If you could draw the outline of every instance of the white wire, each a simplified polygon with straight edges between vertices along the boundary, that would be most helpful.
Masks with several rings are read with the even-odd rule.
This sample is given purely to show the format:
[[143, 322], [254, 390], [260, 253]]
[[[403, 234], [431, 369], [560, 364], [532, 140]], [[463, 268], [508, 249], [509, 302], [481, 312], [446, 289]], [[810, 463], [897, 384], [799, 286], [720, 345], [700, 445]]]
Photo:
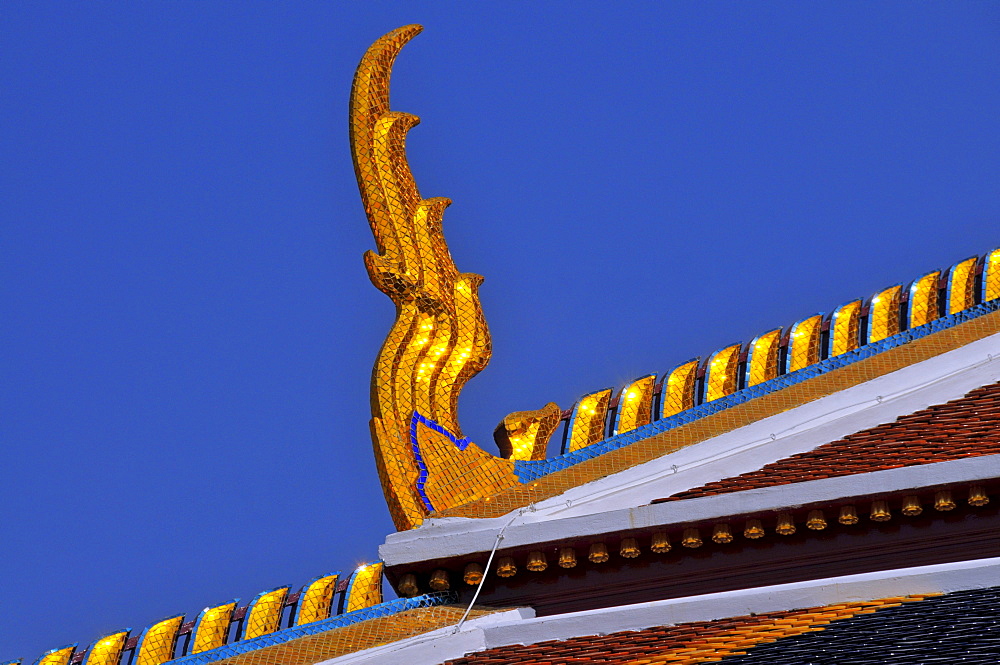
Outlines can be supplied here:
[[533, 508], [533, 504], [519, 510], [498, 532], [494, 544], [487, 561], [482, 578], [477, 586], [476, 590], [468, 607], [458, 623], [453, 633], [454, 634], [458, 632], [466, 620], [474, 605], [483, 587], [490, 569], [494, 556], [503, 537], [504, 532], [517, 518], [522, 516], [528, 510]]

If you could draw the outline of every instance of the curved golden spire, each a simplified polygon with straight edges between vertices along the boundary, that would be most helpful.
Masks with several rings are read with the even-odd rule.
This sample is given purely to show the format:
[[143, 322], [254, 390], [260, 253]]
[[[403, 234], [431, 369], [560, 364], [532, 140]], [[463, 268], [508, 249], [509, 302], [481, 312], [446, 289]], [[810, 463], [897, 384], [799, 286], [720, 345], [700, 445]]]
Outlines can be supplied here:
[[[442, 214], [451, 201], [445, 198], [421, 198], [405, 158], [405, 134], [420, 121], [416, 116], [389, 110], [389, 85], [392, 66], [401, 48], [423, 28], [414, 24], [390, 32], [372, 45], [361, 60], [354, 79], [350, 103], [351, 148], [362, 199], [378, 249], [363, 257], [373, 284], [390, 297], [396, 306], [396, 319], [379, 354], [373, 372], [371, 429], [379, 475], [397, 529], [416, 527], [429, 513], [483, 498], [517, 483], [512, 460], [491, 456], [464, 438], [457, 422], [457, 398], [464, 384], [487, 365], [491, 354], [490, 337], [478, 296], [482, 276], [457, 271], [442, 234]], [[520, 446], [517, 457], [538, 453], [524, 448], [544, 447], [554, 428], [548, 425], [559, 408], [552, 403], [540, 412], [525, 412], [527, 418], [545, 419], [545, 427], [522, 427], [533, 439]]]

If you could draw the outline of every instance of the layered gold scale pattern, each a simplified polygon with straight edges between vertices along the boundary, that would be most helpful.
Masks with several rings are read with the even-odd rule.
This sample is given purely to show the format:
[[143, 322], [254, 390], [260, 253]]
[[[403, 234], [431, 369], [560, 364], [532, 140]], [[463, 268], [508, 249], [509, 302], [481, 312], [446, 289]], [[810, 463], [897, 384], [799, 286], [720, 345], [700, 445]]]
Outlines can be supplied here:
[[585, 396], [578, 401], [571, 416], [567, 438], [568, 442], [566, 452], [575, 451], [604, 439], [604, 425], [610, 403], [612, 389], [605, 389]]
[[831, 318], [831, 335], [832, 339], [830, 356], [834, 357], [854, 350], [859, 347], [862, 300], [856, 300], [840, 306], [834, 312]]
[[681, 364], [669, 373], [668, 378], [664, 385], [662, 401], [661, 417], [665, 418], [676, 414], [693, 407], [695, 403], [695, 392], [699, 363], [699, 358]]
[[538, 410], [514, 412], [505, 417], [495, 433], [495, 438], [502, 456], [514, 460], [538, 460], [545, 459], [546, 451], [544, 444], [549, 440], [560, 424], [562, 414], [557, 404], [550, 403]]
[[954, 314], [969, 308], [975, 304], [975, 286], [977, 274], [978, 261], [977, 257], [972, 257], [955, 265], [949, 272], [948, 308], [946, 313]]
[[1000, 297], [1000, 249], [992, 252], [987, 261], [984, 271], [983, 300], [992, 300]]
[[332, 604], [340, 576], [333, 574], [320, 577], [310, 583], [303, 591], [300, 601], [300, 606], [295, 622], [297, 626], [328, 618], [332, 612]]
[[751, 386], [761, 384], [778, 376], [778, 369], [781, 334], [781, 329], [777, 329], [758, 336], [751, 343], [748, 359], [749, 367], [747, 384]]
[[650, 422], [651, 408], [656, 379], [656, 375], [647, 375], [626, 386], [621, 392], [619, 399], [618, 411], [613, 434], [621, 434], [645, 425]]
[[86, 665], [118, 665], [119, 660], [128, 637], [128, 631], [120, 631], [103, 637], [93, 644], [86, 658]]
[[938, 285], [941, 275], [940, 271], [934, 271], [914, 281], [910, 288], [909, 305], [908, 327], [912, 328], [924, 325], [938, 318]]
[[74, 646], [68, 646], [52, 650], [43, 655], [38, 661], [36, 665], [68, 665], [74, 651]]
[[376, 563], [359, 567], [353, 575], [347, 593], [346, 612], [351, 612], [373, 606], [383, 601], [382, 588], [382, 579], [384, 564]]
[[140, 639], [136, 650], [135, 665], [160, 665], [172, 659], [178, 633], [183, 623], [184, 615], [179, 615], [159, 621], [146, 629]]
[[709, 361], [705, 379], [706, 383], [705, 394], [705, 401], [711, 401], [734, 393], [738, 384], [738, 366], [740, 357], [741, 345], [737, 344], [719, 350], [713, 354]]
[[819, 362], [820, 357], [821, 332], [823, 319], [821, 315], [814, 315], [795, 324], [790, 333], [788, 360], [788, 371], [791, 372], [799, 370]]
[[876, 342], [896, 334], [900, 331], [899, 312], [902, 290], [902, 285], [895, 285], [881, 292], [871, 299], [870, 312], [868, 342]]
[[236, 600], [221, 605], [204, 609], [199, 616], [196, 624], [191, 653], [198, 653], [219, 647], [226, 643], [232, 615], [237, 605]]
[[289, 590], [288, 586], [261, 593], [249, 607], [245, 619], [245, 624], [242, 639], [249, 639], [272, 633], [278, 630], [285, 602]]

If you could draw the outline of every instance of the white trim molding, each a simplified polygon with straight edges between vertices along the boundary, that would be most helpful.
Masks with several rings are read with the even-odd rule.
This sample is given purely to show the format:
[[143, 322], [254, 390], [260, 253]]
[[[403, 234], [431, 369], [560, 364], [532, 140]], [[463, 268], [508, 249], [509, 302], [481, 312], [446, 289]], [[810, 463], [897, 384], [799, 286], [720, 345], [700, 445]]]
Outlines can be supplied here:
[[946, 593], [964, 590], [1000, 586], [1000, 557], [900, 569], [643, 603], [535, 618], [533, 610], [522, 608], [497, 613], [469, 621], [456, 633], [454, 625], [385, 645], [324, 661], [321, 665], [436, 665], [476, 652], [507, 645], [528, 645], [546, 641], [645, 629], [654, 627], [806, 608], [916, 594]]

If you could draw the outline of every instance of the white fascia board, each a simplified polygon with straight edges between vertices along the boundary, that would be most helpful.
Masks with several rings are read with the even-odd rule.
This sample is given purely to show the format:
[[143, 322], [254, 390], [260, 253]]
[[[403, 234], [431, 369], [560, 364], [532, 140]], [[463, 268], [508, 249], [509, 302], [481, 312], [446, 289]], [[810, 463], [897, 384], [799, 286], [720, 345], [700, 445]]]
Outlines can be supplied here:
[[[966, 484], [1000, 478], [1000, 454], [996, 454], [761, 488], [609, 511], [596, 514], [567, 517], [550, 517], [537, 522], [530, 511], [511, 519], [506, 517], [480, 520], [465, 519], [436, 524], [435, 528], [414, 530], [395, 535], [408, 535], [406, 539], [390, 536], [379, 550], [382, 559], [388, 567], [491, 551], [499, 532], [503, 528], [502, 550], [545, 542], [564, 541], [625, 531], [725, 520], [739, 515], [771, 512], [800, 506], [939, 485]], [[646, 496], [647, 501], [657, 497]]]
[[[626, 470], [583, 485], [501, 517], [486, 519], [454, 518], [427, 519], [419, 528], [389, 535], [379, 551], [384, 561], [410, 562], [443, 556], [452, 551], [456, 538], [467, 534], [472, 540], [460, 553], [488, 551], [501, 527], [563, 519], [623, 510], [714, 481], [739, 475], [791, 456], [934, 405], [957, 399], [976, 388], [1000, 381], [1000, 333], [830, 395]], [[440, 538], [448, 539], [434, 550], [442, 553], [420, 559], [414, 557], [424, 543]], [[730, 515], [739, 512], [734, 497], [742, 493], [725, 494]]]
[[448, 627], [386, 645], [325, 661], [322, 665], [358, 665], [364, 663], [391, 665], [437, 665], [472, 653], [502, 646], [535, 644], [540, 642], [595, 635], [743, 616], [918, 594], [947, 593], [972, 589], [1000, 586], [1000, 557], [907, 568], [657, 601], [536, 618], [531, 610], [519, 609], [487, 616], [464, 624], [460, 631]]

